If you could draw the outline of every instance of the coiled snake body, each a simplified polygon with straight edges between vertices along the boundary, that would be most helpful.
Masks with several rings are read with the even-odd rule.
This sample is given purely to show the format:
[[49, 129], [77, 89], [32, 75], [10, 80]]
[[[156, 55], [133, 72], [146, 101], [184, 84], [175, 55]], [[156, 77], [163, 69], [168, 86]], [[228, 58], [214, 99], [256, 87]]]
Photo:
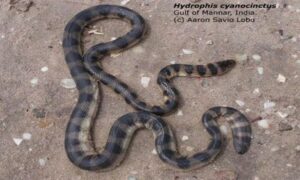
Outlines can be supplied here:
[[[163, 115], [170, 112], [176, 108], [178, 103], [178, 92], [169, 81], [175, 76], [202, 77], [206, 77], [218, 75], [222, 75], [233, 68], [235, 64], [235, 60], [227, 60], [205, 65], [196, 65], [176, 64], [167, 66], [161, 70], [158, 76], [157, 82], [163, 91], [165, 101], [163, 105], [151, 106], [140, 100], [134, 92], [124, 83], [102, 69], [97, 63], [101, 59], [110, 53], [127, 49], [140, 41], [145, 33], [145, 21], [139, 14], [127, 8], [113, 5], [100, 5], [85, 10], [76, 15], [66, 26], [64, 34], [63, 45], [66, 61], [79, 92], [79, 97], [67, 126], [65, 138], [65, 147], [68, 157], [73, 164], [83, 169], [90, 170], [108, 170], [117, 167], [123, 159], [135, 131], [141, 128], [147, 128], [154, 132], [155, 136], [155, 147], [161, 160], [175, 167], [182, 169], [190, 169], [200, 167], [212, 161], [221, 150], [224, 143], [223, 137], [220, 131], [216, 120], [221, 116], [225, 117], [231, 126], [233, 137], [233, 142], [235, 149], [239, 154], [243, 154], [249, 149], [251, 138], [251, 129], [250, 124], [245, 116], [237, 110], [229, 107], [214, 107], [205, 112], [202, 118], [202, 122], [208, 133], [212, 136], [212, 140], [206, 149], [189, 157], [184, 157], [179, 154], [176, 149], [176, 143], [171, 129], [158, 115]], [[118, 119], [113, 125], [110, 131], [106, 145], [101, 153], [97, 152], [91, 137], [91, 131], [95, 117], [97, 113], [99, 101], [99, 84], [95, 79], [112, 88], [125, 98], [126, 102], [139, 111], [126, 114]], [[84, 27], [92, 22], [105, 18], [115, 18], [124, 19], [130, 22], [132, 26], [131, 31], [115, 40], [107, 43], [101, 43], [92, 47], [85, 53], [82, 52], [81, 45], [81, 35]]]

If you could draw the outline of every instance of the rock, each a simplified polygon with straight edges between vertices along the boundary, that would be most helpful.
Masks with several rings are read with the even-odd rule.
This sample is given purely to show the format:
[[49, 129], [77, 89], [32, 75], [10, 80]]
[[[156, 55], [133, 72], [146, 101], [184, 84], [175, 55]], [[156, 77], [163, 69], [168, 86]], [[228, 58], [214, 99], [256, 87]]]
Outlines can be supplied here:
[[141, 79], [141, 83], [144, 88], [147, 88], [149, 85], [151, 79], [149, 78], [151, 77], [142, 77]]
[[65, 78], [67, 79], [62, 79], [60, 83], [61, 86], [67, 89], [71, 89], [76, 88], [76, 85], [74, 80], [73, 79], [69, 79]]
[[221, 125], [220, 128], [221, 132], [225, 135], [228, 134], [228, 130], [226, 126], [225, 125]]
[[264, 71], [264, 68], [262, 67], [257, 67], [257, 70], [260, 75], [263, 75]]
[[298, 55], [296, 54], [292, 54], [292, 57], [296, 59], [297, 57], [298, 59]]
[[268, 100], [268, 102], [267, 100], [264, 104], [264, 109], [267, 109], [265, 110], [270, 109], [274, 107], [275, 107], [276, 103]]
[[178, 110], [177, 112], [177, 116], [183, 116], [183, 114], [182, 110]]
[[124, 6], [125, 5], [131, 0], [123, 0], [119, 3]]
[[286, 81], [286, 77], [281, 74], [279, 74], [277, 78], [277, 81], [281, 83], [285, 83]]
[[182, 49], [183, 54], [190, 55], [194, 53], [195, 52], [189, 49]]
[[32, 87], [36, 86], [38, 83], [38, 78], [34, 77], [36, 78], [31, 79], [30, 82]]
[[183, 135], [181, 139], [182, 141], [186, 141], [190, 138], [189, 137], [185, 135], [184, 136]]
[[137, 54], [141, 54], [145, 52], [145, 49], [144, 48], [140, 46], [136, 46], [136, 47], [132, 49], [133, 52]]
[[300, 152], [300, 145], [299, 145], [295, 147], [296, 152]]
[[259, 88], [255, 88], [253, 92], [254, 95], [259, 96], [261, 95], [260, 90]]
[[46, 164], [46, 159], [42, 158], [40, 158], [38, 162], [39, 162], [40, 166], [45, 166]]
[[45, 66], [41, 68], [42, 73], [43, 72], [47, 72], [48, 70], [48, 68], [49, 67]]
[[284, 131], [289, 131], [293, 129], [293, 127], [289, 124], [285, 122], [282, 122], [282, 120], [279, 124], [279, 131], [283, 132]]
[[30, 140], [32, 136], [30, 133], [23, 133], [22, 138], [25, 140]]
[[240, 100], [236, 100], [235, 102], [240, 106], [242, 107], [246, 104], [244, 102]]
[[246, 64], [248, 60], [248, 58], [247, 54], [236, 54], [235, 56], [236, 60], [242, 64]]
[[292, 37], [291, 40], [293, 42], [297, 42], [297, 37]]
[[260, 120], [257, 122], [258, 126], [264, 129], [268, 129], [269, 128], [269, 124], [268, 120], [264, 119]]
[[253, 54], [255, 55], [252, 55], [252, 58], [256, 61], [261, 61], [261, 56], [257, 54]]
[[190, 146], [188, 146], [187, 145], [186, 150], [190, 152], [194, 150], [194, 148]]
[[20, 145], [23, 140], [24, 139], [18, 138], [13, 138], [14, 143], [18, 146]]
[[215, 43], [211, 40], [209, 40], [205, 43], [208, 45], [213, 45]]
[[289, 116], [287, 115], [289, 114], [285, 113], [278, 111], [276, 114], [280, 117], [284, 119], [285, 118]]
[[174, 60], [170, 61], [170, 64], [176, 64], [176, 62], [177, 61]]
[[151, 153], [155, 155], [157, 155], [157, 153], [156, 149], [153, 149]]
[[280, 148], [277, 146], [271, 148], [271, 152], [275, 152], [279, 150]]
[[137, 180], [137, 178], [133, 176], [128, 176], [128, 180]]

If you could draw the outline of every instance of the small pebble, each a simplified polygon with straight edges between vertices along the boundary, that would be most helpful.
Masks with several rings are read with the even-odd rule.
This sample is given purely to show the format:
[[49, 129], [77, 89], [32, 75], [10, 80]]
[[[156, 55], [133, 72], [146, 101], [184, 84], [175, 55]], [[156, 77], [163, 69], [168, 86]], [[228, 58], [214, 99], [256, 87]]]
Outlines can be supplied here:
[[269, 124], [268, 120], [264, 119], [259, 121], [257, 122], [259, 123], [257, 123], [259, 127], [263, 128], [264, 129], [268, 129], [269, 128]]
[[176, 64], [176, 61], [174, 60], [169, 62], [171, 63], [169, 64]]
[[268, 102], [267, 100], [264, 104], [264, 109], [270, 109], [274, 107], [275, 107], [276, 103], [268, 100]]
[[111, 52], [110, 57], [115, 58], [121, 55], [121, 53], [112, 53]]
[[227, 133], [228, 135], [228, 130], [226, 126], [225, 125], [221, 125], [220, 128], [221, 132], [226, 135]]
[[128, 179], [129, 180], [137, 180], [137, 178], [133, 176], [129, 176]]
[[36, 78], [31, 79], [30, 82], [32, 86], [33, 87], [37, 85], [38, 83], [38, 78], [34, 77]]
[[45, 166], [46, 162], [46, 160], [41, 158], [40, 160], [39, 158], [39, 162], [40, 166]]
[[209, 40], [205, 43], [208, 45], [213, 45], [215, 43], [211, 40]]
[[41, 68], [42, 73], [43, 72], [47, 72], [48, 70], [48, 68], [49, 67], [45, 66]]
[[247, 54], [236, 54], [235, 57], [237, 61], [242, 63], [243, 64], [247, 63], [248, 59], [248, 58]]
[[149, 85], [150, 81], [150, 77], [142, 77], [141, 79], [141, 83], [144, 88], [147, 88]]
[[111, 37], [111, 41], [113, 41], [117, 39], [117, 37]]
[[76, 85], [73, 79], [62, 79], [60, 83], [61, 86], [67, 89], [71, 89], [76, 88]]
[[194, 150], [194, 148], [190, 146], [188, 146], [187, 145], [186, 150], [190, 152]]
[[132, 49], [133, 52], [137, 54], [141, 54], [145, 52], [145, 49], [144, 48], [140, 46], [136, 46], [136, 47]]
[[253, 54], [255, 55], [252, 55], [252, 58], [256, 61], [261, 61], [261, 56], [257, 54]]
[[122, 5], [126, 5], [130, 0], [123, 0], [119, 3]]
[[276, 114], [280, 117], [284, 119], [284, 118], [288, 117], [288, 114], [283, 112], [278, 111]]
[[297, 57], [298, 59], [298, 55], [296, 54], [292, 54], [292, 57], [296, 59]]
[[30, 140], [32, 136], [30, 133], [23, 133], [22, 138], [25, 140]]
[[300, 145], [299, 145], [295, 147], [295, 150], [298, 152], [300, 152]]
[[183, 54], [189, 55], [194, 53], [195, 52], [189, 49], [182, 49]]
[[300, 64], [300, 60], [297, 60], [296, 63], [299, 64]]
[[14, 143], [18, 146], [20, 145], [23, 140], [24, 139], [18, 138], [13, 138]]
[[235, 102], [240, 106], [242, 107], [246, 104], [244, 102], [240, 100], [236, 100]]
[[283, 132], [284, 131], [289, 131], [293, 129], [293, 127], [289, 124], [284, 122], [280, 122], [279, 125], [279, 131]]
[[5, 35], [1, 35], [1, 38], [4, 39], [5, 37]]
[[289, 163], [285, 165], [288, 167], [292, 167], [292, 164]]
[[264, 71], [263, 67], [257, 67], [257, 70], [260, 75], [261, 75], [265, 72]]
[[88, 33], [89, 34], [102, 35], [105, 33], [101, 32], [97, 31], [99, 30], [94, 29], [93, 30], [89, 30]]
[[253, 94], [257, 95], [257, 96], [261, 95], [259, 88], [255, 88], [253, 92]]
[[182, 110], [178, 110], [177, 115], [178, 116], [183, 116], [183, 114]]
[[271, 152], [275, 152], [279, 150], [280, 148], [277, 146], [271, 148]]
[[279, 74], [277, 78], [277, 81], [281, 83], [285, 83], [286, 81], [286, 77], [281, 74]]
[[152, 154], [157, 155], [157, 153], [156, 149], [153, 149], [152, 152]]
[[297, 37], [294, 37], [292, 38], [291, 39], [292, 42], [297, 42]]
[[259, 180], [261, 179], [257, 176], [256, 176], [252, 179], [255, 180]]
[[189, 137], [185, 135], [184, 136], [183, 135], [181, 139], [182, 141], [186, 141], [190, 138]]
[[32, 148], [27, 149], [29, 150], [30, 153], [32, 150]]

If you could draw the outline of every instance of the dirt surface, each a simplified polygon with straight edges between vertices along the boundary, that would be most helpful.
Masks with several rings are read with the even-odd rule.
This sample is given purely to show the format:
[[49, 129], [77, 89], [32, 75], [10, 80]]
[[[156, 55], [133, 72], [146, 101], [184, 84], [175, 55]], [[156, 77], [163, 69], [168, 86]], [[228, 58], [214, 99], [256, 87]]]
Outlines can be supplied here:
[[[77, 99], [77, 91], [67, 79], [71, 79], [68, 68], [65, 63], [61, 43], [64, 26], [77, 12], [100, 3], [120, 4], [120, 1], [75, 0], [50, 0], [16, 1], [0, 0], [0, 108], [0, 179], [125, 179], [132, 180], [136, 179], [189, 180], [239, 179], [244, 180], [283, 180], [300, 180], [300, 110], [300, 45], [300, 1], [294, 0], [263, 1], [266, 3], [278, 3], [278, 8], [267, 10], [255, 10], [256, 23], [192, 23], [174, 24], [173, 2], [158, 0], [130, 1], [124, 5], [137, 11], [146, 19], [151, 31], [142, 43], [118, 56], [108, 57], [103, 61], [104, 68], [134, 88], [141, 97], [150, 103], [161, 102], [162, 94], [156, 83], [157, 74], [161, 68], [173, 62], [191, 64], [203, 64], [229, 58], [237, 58], [239, 63], [231, 72], [223, 76], [204, 79], [177, 78], [174, 82], [180, 92], [182, 101], [178, 112], [164, 118], [175, 130], [180, 152], [186, 155], [190, 155], [205, 148], [209, 141], [209, 136], [200, 123], [200, 117], [208, 108], [218, 105], [232, 106], [242, 111], [251, 119], [259, 117], [263, 119], [252, 123], [253, 135], [252, 147], [244, 156], [236, 154], [232, 145], [231, 133], [228, 133], [228, 144], [223, 153], [211, 164], [203, 168], [186, 172], [176, 170], [165, 164], [153, 153], [154, 143], [151, 131], [139, 131], [133, 141], [128, 154], [121, 166], [112, 171], [101, 173], [83, 171], [71, 164], [65, 153], [63, 143], [66, 124]], [[95, 127], [96, 146], [101, 149], [106, 141], [109, 129], [116, 119], [126, 113], [134, 111], [122, 98], [106, 87], [102, 86], [103, 98], [101, 109]], [[92, 44], [108, 41], [113, 37], [119, 37], [131, 28], [126, 23], [116, 20], [98, 22], [93, 28], [102, 34], [85, 34], [85, 45], [89, 48]], [[149, 86], [145, 88], [141, 84], [141, 77], [150, 77]], [[224, 130], [230, 130], [226, 123], [220, 122], [225, 125]], [[220, 4], [224, 1], [216, 0], [215, 4]]]

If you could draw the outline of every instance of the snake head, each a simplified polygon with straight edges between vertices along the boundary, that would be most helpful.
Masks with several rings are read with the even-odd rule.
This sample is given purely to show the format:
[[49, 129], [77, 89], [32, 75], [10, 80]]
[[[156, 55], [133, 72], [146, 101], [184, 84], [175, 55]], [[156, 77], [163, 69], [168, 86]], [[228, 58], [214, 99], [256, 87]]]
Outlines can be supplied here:
[[231, 59], [227, 59], [229, 60], [225, 60], [217, 62], [215, 63], [218, 65], [222, 72], [221, 74], [225, 73], [229, 71], [235, 67], [236, 63], [236, 61]]

